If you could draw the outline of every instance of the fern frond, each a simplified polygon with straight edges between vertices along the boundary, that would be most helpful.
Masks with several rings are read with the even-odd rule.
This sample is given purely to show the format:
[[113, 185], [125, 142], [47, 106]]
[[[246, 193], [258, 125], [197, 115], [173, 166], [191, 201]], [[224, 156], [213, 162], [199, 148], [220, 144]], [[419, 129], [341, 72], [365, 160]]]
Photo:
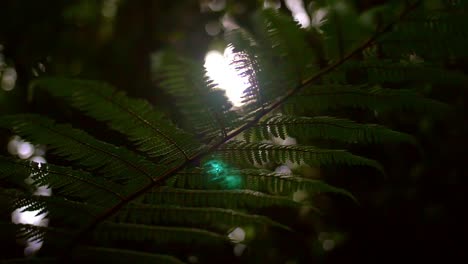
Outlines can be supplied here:
[[[305, 191], [311, 196], [323, 193], [337, 193], [342, 194], [354, 200], [356, 200], [351, 193], [343, 189], [331, 186], [322, 181], [318, 180], [304, 178], [296, 175], [286, 175], [263, 170], [234, 170], [226, 173], [227, 175], [240, 178], [237, 188], [255, 191], [273, 195], [293, 196], [291, 195], [298, 191]], [[193, 170], [179, 173], [173, 177], [170, 182], [172, 187], [178, 188], [195, 189], [216, 189], [223, 190], [230, 187], [221, 179], [214, 179], [202, 170]]]
[[[282, 72], [282, 75], [291, 76], [291, 85], [282, 88], [284, 93], [286, 87], [292, 87], [313, 74], [318, 70], [315, 64], [316, 60], [313, 51], [309, 45], [308, 46], [306, 31], [300, 28], [298, 22], [293, 20], [291, 16], [287, 16], [273, 9], [264, 9], [258, 13], [259, 21], [258, 25], [262, 26], [258, 33], [267, 35], [260, 39], [264, 44], [269, 46], [272, 50], [272, 54], [279, 57], [285, 63], [281, 63], [286, 70], [291, 72]], [[269, 68], [273, 67], [277, 67], [280, 65], [272, 63]], [[270, 73], [269, 69], [265, 69]]]
[[206, 71], [204, 67], [193, 62], [179, 58], [171, 54], [162, 54], [160, 60], [156, 69], [156, 73], [164, 79], [158, 84], [174, 98], [176, 104], [188, 123], [188, 127], [198, 135], [203, 140], [208, 143], [214, 139], [225, 136], [227, 132], [238, 126], [239, 120], [239, 115], [231, 109], [232, 106], [225, 95], [224, 91], [218, 88], [216, 84], [206, 76]]
[[141, 202], [157, 205], [162, 204], [168, 204], [191, 207], [211, 207], [235, 209], [249, 209], [273, 207], [297, 207], [301, 205], [285, 197], [270, 195], [255, 191], [249, 190], [196, 190], [178, 189], [165, 187], [161, 187], [146, 194], [141, 198]]
[[0, 166], [1, 178], [8, 180], [11, 178], [17, 178], [24, 179], [30, 176], [34, 185], [38, 187], [41, 186], [48, 186], [53, 189], [55, 194], [80, 198], [90, 202], [90, 203], [103, 204], [113, 203], [123, 199], [125, 190], [119, 185], [98, 177], [94, 177], [89, 173], [68, 168], [49, 164], [43, 164], [26, 161], [19, 161], [6, 158], [0, 156]]
[[154, 164], [143, 157], [139, 156], [125, 148], [115, 146], [105, 142], [95, 139], [84, 131], [73, 128], [69, 125], [65, 124], [56, 124], [53, 120], [37, 115], [29, 114], [31, 115], [21, 115], [7, 116], [0, 118], [0, 127], [9, 128], [17, 134], [33, 142], [45, 144], [56, 154], [85, 167], [91, 170], [96, 170], [105, 175], [110, 179], [117, 182], [126, 182], [134, 180], [142, 182], [151, 181], [158, 176], [157, 174], [164, 171], [165, 167]]
[[176, 243], [189, 244], [195, 243], [203, 245], [217, 245], [229, 243], [228, 237], [217, 233], [201, 229], [180, 227], [151, 226], [147, 225], [104, 222], [98, 226], [93, 234], [94, 239], [101, 242], [124, 241], [144, 242], [148, 245], [156, 246], [159, 245]]
[[202, 228], [206, 228], [211, 227], [215, 228], [220, 226], [229, 227], [253, 224], [253, 225], [278, 227], [290, 231], [290, 228], [275, 221], [267, 217], [259, 215], [255, 215], [229, 209], [210, 207], [186, 207], [170, 205], [156, 205], [150, 204], [134, 203], [121, 210], [116, 216], [111, 219], [117, 222], [152, 225], [167, 225], [190, 226]]
[[463, 85], [468, 83], [468, 76], [462, 72], [452, 71], [422, 62], [417, 63], [413, 61], [412, 63], [408, 57], [408, 61], [398, 62], [394, 62], [391, 60], [379, 60], [371, 59], [363, 61], [351, 61], [343, 65], [340, 70], [348, 72], [358, 72], [366, 77], [359, 82], [370, 84], [392, 83], [399, 82], [409, 82], [451, 85]]
[[325, 116], [307, 117], [284, 115], [275, 115], [267, 118], [245, 132], [244, 136], [247, 141], [251, 141], [254, 138], [258, 140], [271, 139], [271, 136], [278, 137], [285, 139], [288, 135], [294, 137], [304, 137], [314, 139], [321, 139], [334, 140], [349, 143], [369, 143], [392, 142], [408, 142], [415, 144], [415, 139], [410, 135], [392, 130], [380, 125], [372, 124], [361, 124], [347, 119], [343, 119]]
[[260, 86], [264, 80], [268, 80], [265, 75], [261, 70], [262, 66], [260, 51], [267, 52], [265, 47], [259, 45], [253, 35], [245, 29], [236, 29], [226, 34], [226, 40], [235, 55], [232, 63], [236, 70], [238, 75], [248, 80], [249, 83], [247, 88], [243, 91], [242, 102], [244, 104], [243, 108], [252, 110], [260, 106], [263, 106], [267, 101], [268, 94], [260, 88]]
[[6, 201], [9, 201], [9, 209], [12, 211], [16, 209], [21, 209], [21, 212], [30, 211], [37, 211], [36, 216], [43, 215], [46, 217], [52, 218], [68, 225], [77, 226], [82, 226], [89, 223], [94, 218], [104, 209], [97, 206], [74, 201], [58, 196], [47, 196], [31, 195], [9, 189], [0, 188], [0, 197], [5, 198]]
[[36, 80], [33, 86], [39, 86], [44, 88], [54, 96], [65, 99], [78, 109], [83, 111], [88, 115], [100, 121], [105, 121], [113, 129], [127, 136], [130, 140], [136, 144], [139, 149], [147, 154], [151, 157], [160, 158], [167, 163], [174, 162], [179, 163], [182, 161], [187, 160], [200, 149], [201, 145], [189, 135], [176, 127], [159, 112], [154, 111], [148, 102], [140, 99], [132, 99], [108, 85], [97, 82], [71, 79], [50, 78]]
[[74, 232], [67, 230], [49, 227], [32, 225], [28, 224], [19, 224], [0, 222], [0, 230], [3, 236], [11, 238], [12, 240], [17, 239], [23, 239], [31, 241], [43, 241], [47, 237], [52, 242], [58, 241], [62, 241], [65, 239], [70, 239], [74, 233]]
[[182, 264], [185, 263], [176, 258], [172, 256], [159, 254], [154, 254], [146, 252], [127, 250], [119, 248], [93, 247], [80, 247], [75, 250], [73, 254], [73, 259], [78, 262], [85, 263], [89, 262], [94, 263], [100, 262], [119, 263], [125, 264], [129, 263], [148, 264], [156, 263], [165, 264]]
[[298, 163], [305, 163], [312, 166], [337, 165], [364, 166], [372, 167], [383, 173], [383, 169], [379, 163], [373, 160], [354, 155], [344, 150], [334, 150], [322, 149], [310, 146], [300, 146], [296, 145], [286, 146], [276, 145], [265, 143], [260, 143], [237, 141], [233, 140], [219, 148], [216, 152], [220, 159], [234, 164], [245, 165], [265, 164], [270, 162], [281, 163], [291, 162]]
[[424, 58], [434, 60], [439, 60], [451, 57], [455, 58], [466, 57], [468, 54], [464, 45], [468, 39], [468, 35], [466, 31], [468, 24], [466, 21], [466, 7], [451, 7], [434, 9], [427, 7], [412, 13], [408, 19], [395, 27], [393, 31], [380, 39], [379, 43], [382, 47], [382, 50], [385, 55], [392, 58], [401, 58], [401, 54], [411, 54], [415, 53]]
[[428, 113], [432, 113], [438, 115], [448, 111], [448, 106], [440, 102], [427, 98], [423, 97], [414, 91], [407, 89], [388, 89], [377, 86], [372, 87], [347, 85], [312, 85], [307, 89], [293, 97], [285, 104], [284, 111], [289, 114], [297, 114], [304, 115], [308, 113], [314, 113], [319, 114], [331, 109], [350, 108], [355, 108], [373, 111], [388, 111], [409, 110]]
[[353, 6], [347, 1], [334, 1], [327, 6], [326, 15], [320, 29], [323, 33], [323, 42], [327, 56], [330, 60], [335, 61], [344, 58], [344, 56], [358, 45], [361, 45], [364, 41], [366, 39], [374, 33], [372, 29], [365, 26], [362, 22]]
[[297, 86], [304, 79], [309, 77], [317, 71], [315, 54], [312, 49], [307, 44], [307, 36], [305, 31], [290, 17], [284, 15], [274, 10], [266, 9], [258, 12], [255, 18], [257, 29], [255, 36], [243, 29], [239, 29], [228, 33], [226, 38], [235, 53], [235, 58], [233, 63], [241, 76], [248, 78], [250, 84], [248, 88], [244, 90], [243, 102], [247, 104], [242, 107], [250, 111], [261, 108], [275, 100], [279, 96], [284, 94], [288, 88]]

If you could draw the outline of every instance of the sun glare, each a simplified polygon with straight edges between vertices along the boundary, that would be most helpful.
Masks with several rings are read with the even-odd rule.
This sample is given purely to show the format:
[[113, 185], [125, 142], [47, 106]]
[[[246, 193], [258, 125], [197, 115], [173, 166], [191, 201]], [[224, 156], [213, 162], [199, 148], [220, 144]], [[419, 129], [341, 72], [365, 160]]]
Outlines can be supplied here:
[[242, 97], [243, 91], [247, 88], [249, 83], [247, 77], [241, 77], [235, 69], [232, 64], [234, 55], [232, 50], [233, 49], [229, 47], [224, 50], [224, 54], [216, 50], [212, 50], [207, 53], [205, 57], [205, 63], [204, 65], [207, 71], [207, 75], [219, 85], [219, 88], [224, 89], [228, 98], [233, 104], [233, 105], [238, 107], [242, 105]]

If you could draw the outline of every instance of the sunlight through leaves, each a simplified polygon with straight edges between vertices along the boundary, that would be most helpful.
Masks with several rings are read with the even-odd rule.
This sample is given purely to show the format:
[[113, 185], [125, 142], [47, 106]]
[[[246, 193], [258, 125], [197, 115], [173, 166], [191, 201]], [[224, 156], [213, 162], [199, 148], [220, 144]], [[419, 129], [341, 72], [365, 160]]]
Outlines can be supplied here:
[[240, 188], [242, 183], [241, 177], [231, 169], [228, 165], [221, 161], [217, 160], [212, 160], [207, 162], [204, 166], [206, 172], [211, 178], [210, 180], [219, 184], [224, 187], [229, 189], [233, 189]]

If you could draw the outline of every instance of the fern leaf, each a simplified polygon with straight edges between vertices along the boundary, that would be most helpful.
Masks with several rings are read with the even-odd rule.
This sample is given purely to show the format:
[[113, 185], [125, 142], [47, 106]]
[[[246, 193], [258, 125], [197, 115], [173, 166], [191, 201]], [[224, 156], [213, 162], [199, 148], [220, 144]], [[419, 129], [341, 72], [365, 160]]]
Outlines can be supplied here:
[[185, 263], [176, 258], [172, 256], [159, 254], [154, 254], [140, 251], [126, 250], [119, 248], [91, 247], [81, 247], [76, 249], [73, 255], [73, 259], [78, 262], [85, 263], [89, 262], [94, 263], [100, 262], [105, 263], [105, 262], [116, 263], [134, 263], [149, 264], [153, 263], [170, 264], [182, 264]]
[[[240, 184], [236, 188], [250, 190], [264, 193], [274, 195], [292, 196], [292, 194], [298, 191], [305, 191], [311, 196], [323, 193], [338, 193], [355, 200], [352, 194], [343, 189], [331, 186], [322, 181], [300, 177], [296, 175], [286, 175], [263, 170], [233, 170], [226, 173], [229, 176], [239, 177]], [[222, 176], [221, 179], [213, 180], [212, 176], [207, 174], [202, 170], [194, 170], [182, 172], [174, 176], [171, 185], [176, 188], [199, 189], [225, 189], [230, 187], [224, 181]]]
[[343, 65], [340, 70], [352, 73], [353, 72], [359, 72], [366, 77], [359, 81], [362, 83], [375, 84], [387, 83], [404, 82], [427, 83], [449, 85], [447, 84], [458, 85], [468, 84], [468, 76], [462, 72], [452, 71], [421, 62], [417, 63], [411, 61], [408, 57], [408, 61], [398, 62], [394, 62], [390, 60], [377, 60], [373, 59], [356, 62], [358, 61], [349, 62]]
[[18, 239], [23, 239], [31, 241], [43, 241], [46, 236], [52, 244], [57, 241], [62, 241], [65, 239], [70, 239], [74, 233], [72, 231], [55, 228], [25, 224], [16, 224], [10, 223], [0, 222], [0, 230], [3, 236], [11, 238], [11, 240]]
[[74, 170], [64, 167], [47, 164], [42, 164], [24, 161], [18, 161], [6, 158], [0, 156], [0, 166], [1, 178], [8, 180], [11, 178], [19, 178], [24, 179], [30, 176], [34, 185], [38, 187], [41, 186], [48, 186], [53, 189], [56, 194], [81, 198], [93, 203], [100, 204], [106, 204], [115, 202], [123, 199], [123, 195], [124, 191], [122, 187], [116, 184], [101, 178], [94, 177], [90, 174], [82, 171]]
[[119, 212], [113, 219], [118, 222], [152, 225], [165, 225], [192, 226], [202, 228], [222, 226], [228, 227], [253, 224], [262, 226], [267, 225], [281, 228], [287, 230], [291, 230], [290, 228], [268, 218], [264, 216], [249, 214], [229, 209], [209, 207], [197, 208], [199, 207], [185, 207], [170, 205], [132, 204]]
[[321, 149], [310, 146], [283, 146], [264, 143], [251, 143], [233, 140], [229, 142], [216, 151], [219, 158], [233, 164], [246, 165], [265, 164], [271, 162], [279, 163], [283, 164], [289, 161], [296, 163], [305, 163], [312, 166], [335, 165], [366, 166], [372, 167], [383, 173], [383, 169], [379, 163], [373, 160], [354, 155], [344, 150], [335, 150]]
[[229, 242], [228, 237], [212, 232], [205, 230], [193, 228], [175, 227], [153, 226], [137, 224], [130, 224], [105, 222], [95, 229], [94, 238], [98, 241], [104, 242], [119, 241], [127, 241], [144, 242], [150, 245], [158, 245], [176, 243], [190, 244], [195, 242], [201, 245], [217, 245], [224, 244]]
[[407, 134], [388, 129], [383, 126], [372, 124], [360, 124], [350, 120], [325, 116], [307, 117], [300, 117], [284, 115], [274, 115], [260, 122], [249, 130], [245, 132], [244, 136], [247, 141], [251, 141], [254, 138], [261, 140], [270, 140], [271, 136], [278, 137], [285, 139], [287, 135], [295, 137], [304, 137], [309, 138], [334, 140], [349, 143], [369, 143], [392, 142], [409, 142], [416, 145], [415, 139], [411, 136]]
[[409, 110], [441, 115], [440, 114], [448, 111], [448, 106], [437, 101], [427, 98], [421, 96], [413, 90], [405, 89], [387, 89], [376, 86], [373, 87], [345, 85], [312, 85], [296, 96], [292, 97], [284, 106], [285, 112], [289, 114], [302, 114], [310, 112], [315, 113], [323, 113], [330, 109], [351, 108], [363, 109], [373, 111], [388, 111]]
[[192, 207], [211, 207], [235, 209], [240, 209], [245, 208], [249, 209], [273, 207], [298, 207], [300, 204], [284, 197], [269, 195], [260, 192], [249, 190], [196, 190], [178, 189], [163, 187], [162, 188], [154, 190], [146, 194], [142, 198], [140, 202], [158, 205], [161, 204], [168, 204]]
[[55, 221], [59, 221], [68, 225], [81, 226], [90, 222], [104, 209], [97, 206], [69, 200], [59, 196], [48, 196], [30, 195], [13, 190], [0, 188], [0, 197], [5, 198], [6, 201], [9, 201], [9, 210], [21, 209], [21, 212], [30, 211], [37, 211], [36, 216], [43, 215], [46, 217], [53, 218]]
[[328, 6], [326, 16], [323, 23], [320, 28], [324, 36], [324, 45], [328, 58], [335, 60], [342, 59], [350, 51], [363, 42], [363, 41], [374, 33], [370, 28], [364, 26], [357, 13], [348, 1], [334, 1]]
[[202, 66], [192, 62], [178, 58], [174, 55], [168, 54], [162, 54], [155, 72], [164, 79], [160, 82], [160, 86], [173, 97], [178, 108], [188, 122], [188, 126], [200, 137], [206, 142], [210, 142], [214, 139], [225, 136], [227, 132], [238, 126], [238, 114], [231, 110], [232, 105], [227, 99], [223, 90], [218, 89], [216, 84], [206, 76], [206, 71]]
[[240, 76], [248, 80], [248, 86], [244, 89], [242, 98], [243, 108], [253, 110], [259, 106], [263, 106], [267, 101], [268, 94], [260, 88], [261, 83], [266, 80], [265, 76], [261, 70], [262, 66], [261, 57], [259, 54], [260, 51], [266, 52], [265, 47], [260, 47], [252, 34], [244, 29], [236, 29], [226, 34], [226, 40], [229, 44], [229, 47], [235, 55], [232, 64], [235, 68], [239, 76]]
[[[292, 87], [313, 74], [317, 69], [314, 63], [316, 60], [312, 50], [307, 42], [307, 36], [305, 30], [301, 29], [299, 24], [290, 17], [283, 14], [273, 9], [266, 9], [261, 11], [258, 15], [261, 22], [257, 24], [264, 26], [259, 33], [266, 33], [269, 44], [275, 54], [286, 62], [281, 64], [287, 69], [294, 71], [290, 73], [283, 73], [283, 75], [288, 75], [295, 78], [291, 80], [292, 86], [286, 86], [288, 87]], [[278, 64], [270, 64], [274, 67], [278, 67]]]
[[117, 147], [105, 142], [96, 139], [83, 131], [73, 128], [69, 125], [55, 124], [55, 122], [47, 118], [37, 115], [18, 115], [2, 117], [0, 120], [0, 126], [7, 128], [11, 128], [14, 132], [31, 141], [48, 145], [54, 153], [67, 159], [86, 167], [91, 170], [97, 170], [112, 180], [118, 182], [125, 182], [140, 179], [140, 182], [151, 181], [158, 176], [157, 174], [164, 171], [165, 167], [156, 165], [142, 157], [122, 147]]
[[179, 162], [190, 159], [193, 154], [199, 150], [200, 146], [190, 135], [177, 128], [173, 125], [160, 113], [153, 110], [149, 103], [143, 100], [128, 98], [124, 93], [116, 91], [113, 87], [101, 83], [90, 81], [53, 78], [47, 79], [40, 79], [34, 82], [34, 86], [39, 86], [44, 88], [54, 96], [64, 98], [72, 104], [76, 108], [83, 111], [88, 115], [100, 121], [105, 121], [113, 129], [125, 135], [138, 146], [139, 150], [147, 153], [150, 157], [159, 158], [168, 163], [173, 162]]
[[379, 43], [381, 44], [384, 55], [391, 58], [401, 58], [402, 54], [406, 55], [416, 52], [420, 56], [424, 58], [437, 61], [445, 59], [449, 57], [455, 58], [464, 57], [468, 55], [464, 45], [468, 38], [466, 31], [467, 22], [465, 12], [456, 12], [461, 10], [457, 8], [447, 8], [433, 9], [427, 7], [412, 13], [410, 17], [395, 27], [393, 31], [381, 38]]

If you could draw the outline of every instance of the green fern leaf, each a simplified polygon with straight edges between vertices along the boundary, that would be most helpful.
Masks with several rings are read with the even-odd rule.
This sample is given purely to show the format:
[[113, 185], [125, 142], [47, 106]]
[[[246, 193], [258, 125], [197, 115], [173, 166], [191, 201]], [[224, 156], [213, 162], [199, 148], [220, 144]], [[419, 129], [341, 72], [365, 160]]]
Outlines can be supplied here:
[[347, 85], [312, 85], [289, 100], [284, 107], [285, 112], [289, 114], [323, 113], [330, 109], [351, 108], [363, 109], [373, 111], [386, 111], [409, 110], [434, 114], [439, 115], [447, 112], [448, 106], [440, 102], [427, 98], [423, 97], [414, 91], [407, 89], [387, 89], [376, 86], [372, 87]]
[[166, 167], [156, 165], [142, 157], [124, 148], [114, 146], [110, 144], [96, 139], [83, 131], [73, 128], [69, 125], [60, 125], [51, 120], [41, 116], [40, 115], [20, 115], [8, 116], [0, 118], [0, 127], [11, 128], [14, 132], [31, 141], [48, 145], [53, 153], [86, 167], [91, 170], [97, 170], [108, 177], [112, 176], [112, 180], [118, 182], [126, 182], [134, 180], [141, 182], [145, 182], [151, 181], [164, 171]]
[[238, 126], [238, 114], [231, 110], [232, 105], [227, 99], [224, 91], [218, 88], [216, 84], [206, 76], [206, 70], [202, 66], [187, 60], [183, 60], [171, 54], [162, 54], [155, 64], [159, 64], [155, 68], [156, 73], [163, 78], [159, 85], [174, 98], [176, 104], [188, 122], [188, 127], [206, 142], [210, 142], [214, 139], [226, 136], [227, 132]]
[[105, 121], [113, 129], [125, 135], [138, 146], [139, 150], [143, 151], [151, 157], [160, 158], [167, 163], [174, 162], [179, 163], [190, 158], [195, 153], [200, 149], [200, 145], [188, 134], [179, 129], [174, 126], [159, 112], [154, 111], [152, 107], [144, 100], [128, 98], [124, 93], [116, 91], [113, 87], [101, 83], [90, 81], [67, 79], [53, 78], [36, 80], [33, 85], [43, 87], [54, 96], [64, 98], [68, 101], [75, 107], [83, 111], [88, 115], [100, 121]]
[[360, 124], [350, 120], [325, 116], [307, 117], [300, 117], [285, 115], [275, 115], [267, 118], [245, 132], [244, 137], [248, 142], [255, 138], [259, 140], [269, 140], [273, 136], [285, 139], [287, 135], [294, 137], [304, 137], [314, 139], [326, 139], [339, 141], [349, 143], [369, 143], [392, 142], [409, 142], [416, 145], [415, 139], [410, 135], [400, 132], [394, 131], [379, 125], [371, 124]]
[[178, 189], [163, 187], [152, 191], [144, 195], [140, 202], [157, 205], [162, 204], [168, 204], [192, 207], [211, 207], [235, 209], [250, 209], [274, 207], [291, 207], [295, 208], [301, 205], [300, 204], [284, 197], [269, 195], [260, 192], [249, 190], [196, 190]]
[[34, 185], [38, 187], [41, 186], [48, 186], [53, 189], [56, 195], [70, 196], [80, 198], [95, 204], [107, 205], [123, 199], [124, 190], [121, 186], [106, 180], [102, 178], [94, 177], [89, 173], [68, 168], [49, 164], [42, 164], [24, 161], [17, 161], [0, 156], [0, 174], [2, 179], [18, 178], [23, 179], [30, 176]]
[[190, 244], [194, 242], [203, 245], [217, 245], [229, 243], [228, 237], [217, 233], [195, 228], [175, 227], [153, 226], [137, 224], [130, 224], [105, 222], [95, 229], [94, 238], [98, 241], [102, 242], [121, 241], [127, 241], [144, 242], [148, 245], [152, 245], [156, 246], [165, 244], [178, 243]]
[[78, 262], [83, 263], [95, 263], [99, 262], [122, 263], [122, 264], [127, 263], [152, 264], [150, 263], [173, 264], [182, 264], [185, 263], [176, 258], [172, 256], [159, 254], [154, 254], [140, 251], [126, 250], [119, 248], [91, 247], [81, 247], [76, 249], [73, 255], [73, 259]]
[[[255, 191], [273, 195], [291, 196], [298, 191], [305, 191], [311, 196], [323, 193], [337, 193], [342, 194], [354, 200], [355, 200], [352, 194], [343, 189], [331, 186], [322, 181], [300, 177], [296, 175], [286, 175], [263, 170], [233, 170], [227, 172], [227, 177], [231, 176], [238, 177], [240, 183], [236, 188]], [[208, 174], [202, 170], [194, 170], [178, 173], [171, 181], [171, 186], [176, 188], [199, 189], [214, 189], [223, 190], [229, 188], [222, 178], [215, 180]]]
[[264, 216], [249, 214], [229, 209], [209, 207], [185, 207], [170, 205], [161, 205], [139, 204], [134, 203], [120, 211], [112, 220], [119, 222], [138, 224], [155, 225], [165, 225], [192, 226], [202, 228], [222, 226], [230, 227], [234, 226], [254, 224], [262, 226], [267, 225], [281, 228], [287, 230], [291, 230], [290, 228], [272, 220]]
[[378, 162], [362, 157], [354, 155], [344, 150], [335, 150], [321, 149], [310, 146], [283, 146], [264, 143], [251, 143], [232, 140], [215, 152], [221, 159], [233, 164], [246, 165], [266, 164], [270, 162], [281, 163], [291, 162], [298, 163], [305, 163], [312, 166], [337, 165], [364, 166], [372, 167], [383, 173], [383, 169]]

